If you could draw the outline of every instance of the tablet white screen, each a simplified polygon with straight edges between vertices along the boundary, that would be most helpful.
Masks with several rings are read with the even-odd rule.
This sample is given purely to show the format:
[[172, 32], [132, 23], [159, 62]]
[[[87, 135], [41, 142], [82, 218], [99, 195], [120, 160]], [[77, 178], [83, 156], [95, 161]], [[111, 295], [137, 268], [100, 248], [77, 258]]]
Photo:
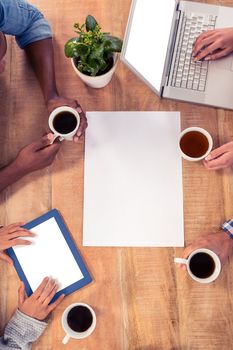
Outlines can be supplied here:
[[83, 275], [55, 219], [56, 218], [51, 218], [29, 230], [35, 234], [32, 240], [33, 243], [29, 246], [19, 246], [13, 248], [16, 255], [30, 285], [33, 292], [39, 285], [46, 276], [50, 277], [56, 280], [59, 286], [58, 291], [82, 279]]

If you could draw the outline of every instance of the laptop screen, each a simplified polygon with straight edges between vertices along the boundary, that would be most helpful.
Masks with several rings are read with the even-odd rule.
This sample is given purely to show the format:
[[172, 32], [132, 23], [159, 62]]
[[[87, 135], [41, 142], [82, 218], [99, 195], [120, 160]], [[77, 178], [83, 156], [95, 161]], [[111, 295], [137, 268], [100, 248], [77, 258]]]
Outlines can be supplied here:
[[159, 1], [155, 0], [135, 0], [135, 7], [131, 19], [131, 24], [128, 28], [128, 32], [126, 36], [128, 35], [128, 42], [125, 42], [125, 49], [123, 46], [124, 58], [131, 66], [134, 69], [158, 91], [160, 90], [168, 44], [175, 4], [175, 0], [163, 0]]

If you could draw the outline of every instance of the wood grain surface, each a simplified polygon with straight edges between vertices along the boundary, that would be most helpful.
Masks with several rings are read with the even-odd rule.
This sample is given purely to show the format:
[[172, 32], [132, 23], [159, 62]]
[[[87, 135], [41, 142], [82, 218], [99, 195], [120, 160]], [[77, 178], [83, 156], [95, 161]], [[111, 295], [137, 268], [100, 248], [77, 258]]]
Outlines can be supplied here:
[[[94, 350], [233, 350], [233, 261], [229, 262], [224, 268], [219, 279], [211, 285], [200, 285], [194, 282], [182, 271], [174, 265], [173, 258], [181, 254], [183, 249], [106, 248], [82, 247], [84, 139], [79, 144], [65, 143], [52, 166], [27, 176], [0, 194], [0, 223], [7, 224], [22, 220], [27, 221], [55, 207], [60, 210], [85, 261], [94, 278], [94, 283], [67, 297], [54, 313], [51, 322], [43, 335], [37, 343], [32, 346], [34, 350], [85, 349]], [[65, 96], [77, 98], [85, 110], [148, 110], [181, 111], [183, 128], [195, 125], [206, 128], [213, 136], [215, 147], [233, 139], [233, 112], [190, 104], [160, 99], [120, 62], [112, 83], [103, 89], [97, 90], [89, 88], [83, 84], [75, 74], [68, 59], [64, 57], [63, 50], [64, 42], [74, 35], [72, 27], [74, 22], [83, 22], [88, 13], [95, 16], [103, 29], [123, 38], [131, 0], [35, 0], [34, 2], [45, 14], [53, 27], [57, 79], [60, 92]], [[0, 78], [0, 166], [4, 165], [15, 157], [20, 148], [40, 136], [47, 129], [47, 113], [39, 86], [23, 52], [17, 46], [13, 37], [8, 37], [7, 70]], [[223, 220], [233, 217], [233, 182], [232, 169], [218, 172], [209, 172], [200, 164], [183, 162], [184, 209], [185, 213], [185, 244], [191, 243], [196, 237], [215, 231]], [[97, 328], [89, 338], [79, 341], [71, 340], [66, 347], [60, 343], [64, 335], [60, 321], [62, 313], [69, 304], [78, 301], [87, 302], [97, 311]], [[1, 332], [17, 306], [17, 292], [19, 281], [14, 268], [0, 262], [0, 328]], [[233, 6], [233, 0], [223, 1], [214, 1], [210, 3]]]

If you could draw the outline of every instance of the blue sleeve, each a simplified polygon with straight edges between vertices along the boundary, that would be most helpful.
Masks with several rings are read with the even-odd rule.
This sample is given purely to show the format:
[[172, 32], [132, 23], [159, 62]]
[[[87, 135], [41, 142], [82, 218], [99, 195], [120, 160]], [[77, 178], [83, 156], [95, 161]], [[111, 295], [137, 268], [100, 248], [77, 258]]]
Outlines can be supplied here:
[[50, 26], [48, 22], [44, 17], [42, 13], [33, 5], [29, 4], [26, 0], [7, 0], [9, 1], [0, 0], [0, 31], [5, 34], [14, 35], [19, 46], [23, 48], [30, 43], [52, 37], [52, 32]]

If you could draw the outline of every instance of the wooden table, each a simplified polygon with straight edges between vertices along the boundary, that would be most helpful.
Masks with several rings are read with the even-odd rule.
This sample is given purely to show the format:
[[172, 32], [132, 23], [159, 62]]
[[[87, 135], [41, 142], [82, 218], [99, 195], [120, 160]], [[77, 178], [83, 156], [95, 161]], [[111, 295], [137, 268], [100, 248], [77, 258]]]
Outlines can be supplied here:
[[[57, 350], [65, 348], [61, 343], [64, 334], [60, 321], [62, 312], [70, 303], [78, 301], [86, 302], [93, 306], [97, 314], [97, 327], [92, 336], [82, 341], [71, 340], [66, 349], [112, 350], [233, 350], [233, 294], [232, 261], [225, 266], [220, 277], [214, 284], [205, 286], [195, 283], [182, 271], [173, 264], [173, 257], [181, 254], [183, 249], [98, 248], [82, 247], [83, 181], [84, 140], [77, 145], [70, 143], [64, 144], [54, 164], [49, 168], [29, 175], [0, 194], [0, 223], [9, 224], [20, 220], [27, 221], [55, 207], [61, 211], [80, 251], [94, 277], [94, 283], [67, 297], [54, 313], [52, 321], [44, 334], [32, 348], [38, 350]], [[87, 14], [93, 14], [105, 30], [123, 38], [131, 0], [118, 0], [114, 1], [102, 0], [37, 0], [36, 2], [53, 26], [57, 79], [60, 92], [68, 96], [77, 98], [85, 110], [150, 110], [181, 111], [182, 119], [182, 127], [197, 125], [208, 129], [213, 136], [215, 147], [233, 139], [233, 112], [165, 100], [161, 100], [120, 62], [114, 79], [106, 88], [99, 90], [88, 88], [76, 77], [69, 60], [64, 57], [63, 46], [67, 39], [74, 35], [72, 28], [73, 22], [84, 21]], [[25, 58], [24, 52], [17, 47], [13, 38], [8, 39], [7, 70], [0, 78], [0, 114], [1, 122], [0, 133], [1, 165], [5, 164], [15, 157], [20, 148], [41, 135], [47, 127], [47, 114], [38, 84]], [[233, 179], [231, 170], [215, 172], [208, 172], [200, 163], [196, 164], [183, 162], [184, 183], [185, 241], [187, 245], [197, 237], [214, 231], [224, 220], [233, 216]], [[16, 307], [19, 281], [13, 268], [1, 262], [0, 315], [1, 331]], [[233, 0], [214, 2], [233, 6]]]

